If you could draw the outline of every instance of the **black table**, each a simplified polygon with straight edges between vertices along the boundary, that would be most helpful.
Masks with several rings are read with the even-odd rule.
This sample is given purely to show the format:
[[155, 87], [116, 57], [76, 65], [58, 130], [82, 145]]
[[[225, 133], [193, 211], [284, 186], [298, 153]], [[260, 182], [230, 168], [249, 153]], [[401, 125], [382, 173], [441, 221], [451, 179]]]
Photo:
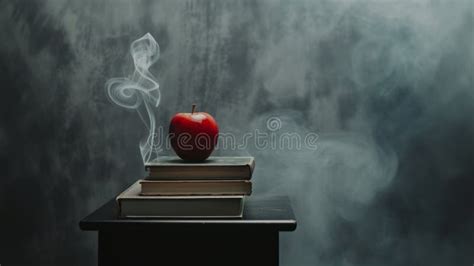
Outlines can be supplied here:
[[156, 265], [278, 265], [279, 257], [279, 231], [294, 231], [296, 227], [296, 222], [288, 197], [261, 197], [251, 196], [246, 199], [243, 218], [239, 219], [127, 219], [119, 218], [116, 203], [113, 199], [79, 222], [80, 228], [87, 231], [98, 231], [98, 266], [109, 265], [135, 265], [139, 266]]

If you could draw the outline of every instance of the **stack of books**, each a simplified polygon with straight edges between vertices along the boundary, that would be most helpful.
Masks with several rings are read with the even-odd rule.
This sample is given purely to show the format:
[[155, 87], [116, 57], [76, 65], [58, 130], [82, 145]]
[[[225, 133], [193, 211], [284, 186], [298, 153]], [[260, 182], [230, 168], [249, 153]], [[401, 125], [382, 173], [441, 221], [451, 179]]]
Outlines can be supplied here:
[[253, 157], [212, 157], [201, 163], [192, 163], [186, 162], [176, 157], [160, 157], [157, 161], [144, 165], [149, 175], [144, 179], [139, 180], [117, 197], [121, 217], [133, 218], [233, 218], [242, 217], [245, 196], [249, 196], [252, 191], [252, 184], [250, 180], [255, 166], [255, 161]]

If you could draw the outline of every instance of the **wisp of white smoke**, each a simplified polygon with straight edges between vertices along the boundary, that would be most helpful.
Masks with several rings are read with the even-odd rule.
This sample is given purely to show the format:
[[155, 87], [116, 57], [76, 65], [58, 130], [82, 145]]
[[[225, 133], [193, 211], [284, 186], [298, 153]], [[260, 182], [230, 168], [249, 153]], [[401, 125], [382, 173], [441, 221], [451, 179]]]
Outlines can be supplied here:
[[158, 83], [152, 74], [150, 73], [149, 68], [158, 60], [160, 53], [160, 49], [158, 44], [150, 33], [147, 34], [131, 43], [130, 50], [134, 64], [135, 69], [131, 77], [121, 77], [109, 79], [106, 83], [107, 94], [113, 102], [122, 107], [136, 110], [147, 129], [148, 134], [145, 138], [141, 140], [139, 145], [143, 163], [146, 163], [156, 158], [159, 151], [154, 144], [156, 138], [155, 123], [155, 117], [153, 109], [158, 107], [161, 96]]

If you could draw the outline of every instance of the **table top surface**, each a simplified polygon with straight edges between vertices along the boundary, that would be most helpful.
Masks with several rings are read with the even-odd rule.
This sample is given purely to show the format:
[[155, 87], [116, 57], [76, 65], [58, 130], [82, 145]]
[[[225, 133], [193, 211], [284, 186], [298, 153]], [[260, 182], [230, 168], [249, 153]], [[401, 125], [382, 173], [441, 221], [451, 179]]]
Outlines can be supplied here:
[[244, 206], [243, 218], [239, 219], [141, 219], [121, 218], [118, 214], [118, 207], [116, 201], [112, 199], [101, 207], [80, 221], [79, 225], [82, 230], [93, 231], [107, 230], [111, 228], [128, 226], [129, 227], [136, 227], [151, 226], [162, 229], [174, 229], [179, 230], [184, 227], [188, 228], [193, 227], [200, 229], [208, 228], [213, 230], [215, 229], [236, 230], [249, 229], [285, 231], [292, 231], [296, 229], [296, 220], [291, 207], [288, 197], [276, 196], [250, 196], [246, 198]]

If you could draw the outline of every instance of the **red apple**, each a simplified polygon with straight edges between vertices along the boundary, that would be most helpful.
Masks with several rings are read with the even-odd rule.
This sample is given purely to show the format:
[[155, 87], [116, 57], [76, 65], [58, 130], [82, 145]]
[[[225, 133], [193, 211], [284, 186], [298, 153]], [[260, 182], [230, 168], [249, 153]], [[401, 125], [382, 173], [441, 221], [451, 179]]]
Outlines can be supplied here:
[[195, 112], [196, 105], [193, 104], [191, 113], [177, 113], [171, 120], [169, 130], [169, 138], [173, 149], [180, 158], [187, 161], [203, 161], [209, 157], [217, 143], [217, 140], [219, 131], [217, 123], [211, 115], [205, 112]]

